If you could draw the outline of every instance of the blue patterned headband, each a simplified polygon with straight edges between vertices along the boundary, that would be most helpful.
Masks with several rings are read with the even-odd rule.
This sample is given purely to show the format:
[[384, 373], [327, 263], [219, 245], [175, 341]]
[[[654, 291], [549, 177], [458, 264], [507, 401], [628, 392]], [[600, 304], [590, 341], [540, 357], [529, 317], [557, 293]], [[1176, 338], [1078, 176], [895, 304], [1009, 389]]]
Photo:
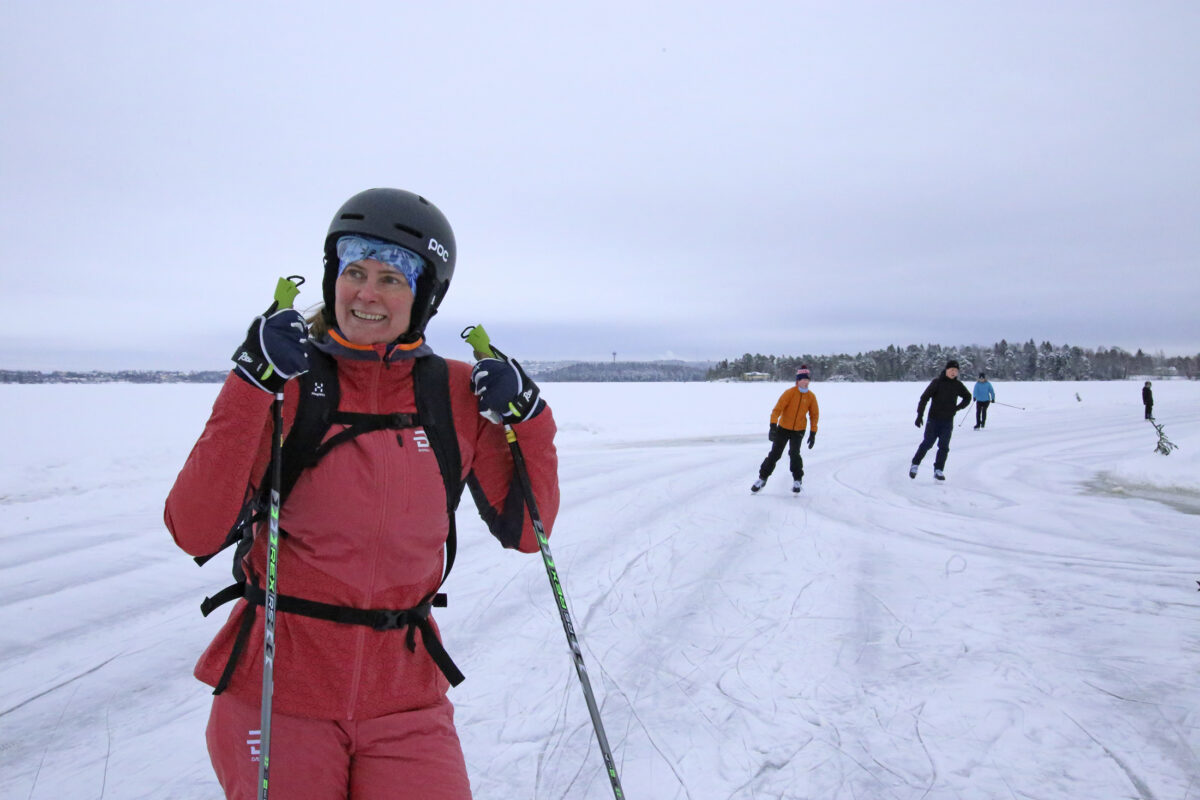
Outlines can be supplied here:
[[406, 277], [412, 292], [415, 297], [417, 280], [423, 271], [424, 261], [420, 255], [404, 247], [371, 237], [349, 235], [339, 238], [336, 247], [339, 262], [338, 273], [339, 277], [350, 264], [367, 259], [373, 259], [392, 266]]

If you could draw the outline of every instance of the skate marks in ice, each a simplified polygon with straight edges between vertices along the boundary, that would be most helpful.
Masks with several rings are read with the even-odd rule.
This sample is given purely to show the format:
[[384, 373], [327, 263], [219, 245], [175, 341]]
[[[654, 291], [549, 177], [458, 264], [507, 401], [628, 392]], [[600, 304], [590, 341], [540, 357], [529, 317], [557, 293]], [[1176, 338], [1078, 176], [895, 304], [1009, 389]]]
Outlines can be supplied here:
[[729, 435], [710, 435], [674, 438], [652, 439], [637, 441], [613, 442], [606, 446], [615, 449], [667, 447], [691, 447], [701, 445], [741, 445], [761, 441], [763, 437], [759, 434], [733, 434]]
[[220, 796], [220, 789], [209, 765], [204, 745], [203, 728], [211, 698], [189, 675], [155, 675], [140, 679], [132, 672], [117, 668], [123, 658], [81, 676], [75, 681], [0, 719], [6, 732], [0, 738], [0, 758], [6, 766], [0, 773], [0, 796], [36, 800], [82, 797], [163, 797], [196, 798]]
[[165, 561], [173, 554], [161, 545], [161, 536], [156, 536], [150, 544], [155, 545], [148, 554], [139, 548], [139, 540], [145, 544], [146, 539], [130, 528], [130, 517], [121, 515], [111, 519], [77, 522], [33, 528], [18, 535], [0, 537], [0, 578], [7, 572], [13, 577], [0, 581], [0, 607], [69, 590], [73, 593], [86, 584], [99, 582], [147, 569], [149, 561]]
[[[584, 645], [597, 656], [624, 755], [622, 778], [630, 792], [639, 784], [660, 798], [704, 798], [712, 786], [745, 787], [734, 796], [751, 796], [755, 791], [778, 795], [797, 783], [797, 755], [808, 737], [766, 735], [762, 732], [787, 723], [789, 706], [759, 681], [787, 676], [787, 620], [808, 589], [781, 575], [779, 566], [794, 558], [795, 539], [805, 535], [807, 517], [803, 512], [754, 503], [741, 487], [747, 451], [731, 464], [711, 447], [694, 447], [686, 456], [692, 464], [632, 453], [621, 457], [639, 476], [632, 498], [614, 509], [611, 499], [599, 499], [575, 518], [585, 530], [596, 525], [621, 534], [616, 540], [604, 536], [610, 567], [590, 578], [580, 569], [581, 580], [596, 581], [594, 589], [571, 590], [579, 607], [588, 593], [598, 599], [584, 613]], [[750, 459], [756, 465], [760, 448], [755, 441]]]
[[[914, 609], [898, 610], [888, 587], [897, 580], [885, 556], [860, 553], [854, 529], [835, 517], [818, 519], [795, 505], [760, 504], [742, 492], [740, 465], [716, 467], [709, 454], [697, 452], [712, 474], [647, 469], [626, 461], [639, 475], [634, 499], [615, 510], [599, 496], [586, 516], [574, 515], [578, 533], [604, 531], [596, 557], [612, 559], [614, 568], [592, 578], [579, 568], [583, 588], [567, 589], [581, 606], [589, 595], [603, 600], [588, 609], [583, 640], [593, 672], [601, 671], [606, 694], [605, 713], [617, 738], [625, 785], [652, 787], [656, 798], [705, 797], [705, 787], [720, 786], [726, 797], [954, 796], [962, 781], [944, 777], [956, 740], [941, 741], [940, 730], [955, 727], [956, 703], [938, 703], [938, 662], [921, 651], [931, 644], [912, 635]], [[564, 779], [572, 781], [569, 797], [602, 797], [573, 782], [591, 780], [585, 761], [556, 779], [549, 756], [538, 786], [545, 792], [560, 797]], [[967, 728], [976, 739], [993, 722], [992, 741], [1015, 729], [1020, 706], [1012, 701]], [[983, 787], [1003, 787], [994, 765], [982, 764], [974, 775]], [[557, 736], [587, 736], [581, 724], [556, 727]], [[555, 757], [576, 759], [576, 748], [555, 746]], [[906, 696], [896, 698], [892, 686], [907, 685]], [[758, 443], [746, 455], [757, 462]]]
[[[63, 613], [45, 613], [45, 598], [35, 602], [48, 633], [40, 642], [20, 641], [5, 647], [0, 666], [0, 682], [3, 686], [0, 742], [6, 767], [0, 771], [0, 796], [30, 798], [97, 797], [210, 796], [219, 791], [206, 758], [202, 732], [210, 698], [189, 672], [213, 628], [182, 624], [197, 618], [194, 587], [184, 603], [157, 606], [156, 586], [133, 583], [146, 593], [140, 597], [147, 607], [136, 614], [115, 613], [107, 623], [94, 619], [90, 631], [77, 620], [96, 610], [81, 607], [68, 596], [53, 598]], [[147, 753], [165, 761], [147, 769]]]
[[1194, 618], [1194, 603], [1170, 601], [1195, 572], [1184, 542], [1186, 525], [1158, 513], [1147, 530], [1145, 515], [1101, 506], [1078, 492], [1079, 480], [1095, 460], [1096, 425], [1056, 433], [1054, 428], [992, 440], [986, 453], [952, 446], [947, 486], [914, 487], [905, 471], [909, 447], [843, 449], [844, 456], [828, 459], [824, 468], [834, 479], [827, 496], [809, 506], [811, 542], [824, 556], [858, 550], [856, 578], [839, 578], [854, 586], [852, 629], [803, 636], [809, 661], [830, 641], [841, 643], [836, 669], [806, 697], [818, 705], [821, 732], [837, 730], [834, 738], [816, 736], [805, 752], [834, 747], [845, 783], [828, 782], [820, 768], [806, 773], [786, 796], [849, 796], [854, 791], [901, 797], [1023, 796], [1076, 797], [1095, 792], [1143, 797], [1186, 796], [1199, 770], [1194, 713], [1195, 680], [1155, 665], [1180, 663], [1179, 653], [1200, 654], [1183, 620]]
[[[15, 506], [67, 499], [90, 495], [107, 504], [117, 494], [131, 495], [148, 487], [165, 491], [163, 475], [147, 474], [146, 461], [162, 454], [163, 446], [138, 441], [136, 445], [115, 441], [109, 449], [97, 452], [81, 451], [69, 440], [63, 450], [46, 441], [28, 442], [29, 437], [45, 431], [42, 427], [35, 425], [16, 433], [7, 431], [4, 452], [20, 452], [21, 464], [14, 459], [0, 468], [0, 507]], [[55, 421], [65, 426], [65, 430], [56, 432], [58, 436], [78, 433], [77, 428], [84, 424], [73, 415], [65, 421]], [[119, 428], [119, 423], [113, 423], [107, 434]], [[32, 459], [28, 456], [29, 451], [36, 454]]]
[[128, 479], [90, 484], [81, 484], [73, 479], [73, 470], [77, 469], [76, 465], [65, 465], [53, 465], [62, 472], [49, 471], [43, 476], [34, 475], [29, 481], [32, 485], [16, 490], [0, 494], [0, 506], [25, 504], [71, 496], [83, 495], [93, 492], [106, 492], [130, 489], [146, 483], [144, 479]]
[[[598, 659], [630, 702], [625, 753], [660, 752], [664, 760], [627, 762], [623, 774], [647, 777], [668, 797], [693, 797], [707, 768], [709, 785], [723, 785], [734, 798], [850, 795], [958, 797], [970, 786], [995, 797], [1061, 782], [1064, 796], [1092, 781], [1094, 744], [1083, 735], [1061, 742], [1061, 712], [1084, 716], [1073, 699], [1045, 710], [1044, 691], [1059, 691], [1049, 674], [1077, 671], [1074, 650], [1027, 653], [1008, 639], [1039, 617], [1050, 641], [1068, 641], [1075, 616], [1061, 614], [1064, 603], [1097, 607], [1120, 602], [1101, 593], [1083, 601], [1064, 590], [1046, 594], [1039, 580], [1024, 584], [1019, 578], [1028, 569], [1007, 550], [979, 549], [979, 541], [946, 542], [910, 524], [932, 512], [953, 529], [970, 531], [977, 518], [964, 504], [929, 507], [896, 498], [890, 509], [869, 511], [840, 485], [809, 514], [788, 517], [742, 494], [736, 472], [731, 490], [690, 470], [662, 469], [657, 476], [640, 471], [636, 498], [614, 515], [601, 502], [596, 523], [624, 533], [628, 542], [604, 537], [605, 548], [637, 547], [607, 579], [617, 584], [602, 606], [588, 609], [588, 628], [609, 642], [639, 642], [631, 654], [614, 643]], [[1051, 549], [1051, 558], [1033, 557], [1031, 567], [1088, 572], [1105, 564], [1080, 564]], [[1110, 670], [1122, 657], [1088, 661], [1097, 685], [1122, 686], [1126, 678]], [[983, 529], [982, 544], [1009, 541], [1015, 537], [1007, 524]], [[1007, 611], [980, 615], [970, 599], [979, 593]], [[999, 496], [992, 513], [1020, 510], [1022, 497]], [[1048, 754], [1039, 764], [1024, 757], [1031, 735]], [[860, 457], [885, 469], [866, 449]], [[712, 491], [695, 495], [698, 480]]]
[[[626, 791], [669, 799], [705, 798], [707, 782], [694, 766], [721, 746], [720, 720], [705, 723], [696, 700], [684, 690], [688, 673], [703, 668], [704, 659], [694, 651], [706, 641], [690, 635], [691, 625], [711, 626], [713, 615], [702, 612], [707, 594], [714, 602], [728, 594], [719, 582], [723, 571], [747, 572], [730, 555], [749, 534], [730, 530], [724, 505], [744, 467], [717, 454], [710, 446], [647, 452], [632, 448], [579, 451], [560, 465], [564, 505], [550, 541], [591, 679]], [[509, 756], [522, 753], [537, 765], [531, 788], [537, 796], [583, 798], [611, 797], [558, 621], [544, 574], [529, 570], [502, 582], [500, 596], [473, 597], [475, 581], [459, 569], [474, 562], [471, 532], [464, 526], [456, 576], [465, 589], [451, 595], [454, 608], [485, 607], [462, 621], [445, 624], [450, 641], [486, 636], [507, 620], [527, 615], [531, 620], [506, 634], [518, 650], [541, 653], [538, 682], [527, 687], [507, 681], [492, 688], [471, 679], [455, 692], [456, 712], [477, 798], [510, 796], [512, 785], [530, 786]], [[476, 730], [487, 731], [490, 742], [498, 730], [505, 758], [471, 764], [471, 738]], [[508, 656], [479, 653], [489, 664], [464, 663], [468, 676], [512, 673], [511, 650]], [[685, 736], [703, 745], [699, 751], [679, 745]], [[488, 569], [495, 587], [498, 564]], [[494, 743], [482, 751], [497, 752]]]
[[1155, 800], [1156, 796], [1147, 784], [1119, 755], [1115, 753], [1090, 731], [1067, 714], [1068, 718], [1079, 727], [1117, 766], [1128, 778], [1142, 800]]
[[[675, 800], [776, 798], [883, 799], [1146, 797], [1200, 799], [1196, 664], [1194, 518], [1160, 504], [1083, 492], [1083, 482], [1144, 439], [1144, 421], [1110, 423], [1118, 415], [1090, 388], [1089, 403], [1036, 411], [975, 437], [954, 435], [945, 486], [933, 484], [931, 453], [914, 483], [905, 474], [916, 441], [910, 418], [884, 424], [868, 412], [908, 387], [845, 386], [825, 438], [806, 458], [808, 503], [790, 502], [782, 469], [772, 479], [779, 502], [758, 501], [745, 490], [764, 453], [760, 402], [743, 415], [678, 428], [674, 419], [692, 407], [734, 407], [701, 394], [710, 387], [657, 387], [638, 403], [663, 419], [609, 421], [627, 387], [593, 406], [594, 386], [558, 386], [563, 504], [552, 543], [627, 796]], [[199, 619], [195, 602], [228, 579], [228, 563], [200, 571], [176, 551], [161, 527], [162, 496], [143, 488], [60, 496], [25, 520], [37, 503], [0, 505], [1, 552], [7, 554], [0, 584], [34, 587], [37, 599], [0, 606], [0, 709], [19, 707], [0, 719], [0, 797], [165, 797], [191, 800], [219, 795], [203, 739], [209, 691], [190, 677], [191, 665], [221, 621]], [[467, 504], [459, 517], [459, 557], [447, 587], [451, 605], [436, 614], [448, 647], [469, 678], [451, 694], [477, 800], [529, 797], [612, 800], [540, 559], [502, 552]], [[749, 442], [609, 448], [618, 439], [650, 442], [661, 433], [696, 441], [730, 432], [756, 432]], [[169, 482], [195, 436], [187, 429], [173, 440], [170, 458], [144, 461], [147, 479]], [[80, 452], [108, 453], [97, 412], [83, 429]], [[150, 538], [121, 540], [118, 514], [146, 508], [147, 520], [129, 526]], [[176, 564], [124, 572], [132, 550], [149, 562], [170, 551]], [[91, 568], [114, 573], [71, 594], [70, 581]], [[600, 433], [570, 432], [572, 391], [578, 414]], [[38, 551], [30, 538], [61, 525], [60, 539]], [[189, 419], [202, 420], [216, 389], [205, 389]], [[20, 451], [40, 460], [45, 426]], [[115, 425], [125, 443], [141, 438], [143, 425]], [[1178, 424], [1189, 456], [1198, 419]], [[1048, 393], [1061, 387], [1029, 383], [1022, 391]], [[5, 661], [12, 644], [25, 655]]]

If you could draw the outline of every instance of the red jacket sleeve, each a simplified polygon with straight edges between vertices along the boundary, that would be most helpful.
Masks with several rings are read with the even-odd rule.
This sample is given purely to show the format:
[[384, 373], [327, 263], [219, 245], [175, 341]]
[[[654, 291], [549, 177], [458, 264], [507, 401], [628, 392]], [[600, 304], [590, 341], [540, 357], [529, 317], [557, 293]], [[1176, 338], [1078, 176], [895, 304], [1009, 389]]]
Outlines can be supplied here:
[[[272, 396], [230, 373], [215, 402], [210, 417], [175, 481], [165, 503], [164, 520], [177, 545], [192, 556], [209, 555], [220, 548], [247, 498], [263, 475], [270, 457], [271, 415]], [[295, 413], [297, 394], [292, 390], [285, 398], [285, 425], [289, 425]]]

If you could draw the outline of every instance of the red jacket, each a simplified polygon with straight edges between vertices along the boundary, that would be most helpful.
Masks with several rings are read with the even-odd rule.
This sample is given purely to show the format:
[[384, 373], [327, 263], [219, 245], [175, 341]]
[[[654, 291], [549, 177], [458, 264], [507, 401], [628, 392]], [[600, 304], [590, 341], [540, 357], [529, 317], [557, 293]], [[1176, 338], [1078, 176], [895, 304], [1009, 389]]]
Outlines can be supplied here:
[[[433, 451], [418, 429], [374, 431], [332, 449], [317, 465], [302, 474], [281, 509], [278, 592], [345, 607], [399, 609], [412, 607], [436, 588], [442, 576], [444, 543], [448, 532], [444, 487]], [[446, 692], [449, 685], [419, 640], [414, 653], [405, 648], [405, 629], [382, 631], [280, 612], [277, 616], [273, 704], [281, 713], [323, 719], [362, 719], [430, 705]], [[212, 414], [166, 500], [165, 522], [177, 544], [190, 555], [205, 555], [219, 548], [242, 506], [248, 485], [260, 480], [269, 461], [272, 396], [231, 374], [214, 404]], [[501, 427], [483, 420], [471, 390], [468, 364], [448, 360], [452, 408], [462, 460], [463, 474], [494, 536], [530, 554], [539, 548], [513, 476], [512, 459]], [[368, 352], [369, 361], [337, 354], [341, 410], [375, 414], [415, 412], [411, 354], [394, 352], [389, 363]], [[554, 418], [548, 408], [516, 428], [544, 527], [549, 535], [559, 504]], [[257, 704], [260, 700], [263, 656], [262, 608], [226, 692]], [[195, 677], [215, 687], [226, 664], [248, 603], [241, 599], [196, 666]], [[249, 553], [249, 575], [266, 575], [266, 526]], [[289, 429], [296, 412], [298, 381], [285, 385], [284, 427]]]

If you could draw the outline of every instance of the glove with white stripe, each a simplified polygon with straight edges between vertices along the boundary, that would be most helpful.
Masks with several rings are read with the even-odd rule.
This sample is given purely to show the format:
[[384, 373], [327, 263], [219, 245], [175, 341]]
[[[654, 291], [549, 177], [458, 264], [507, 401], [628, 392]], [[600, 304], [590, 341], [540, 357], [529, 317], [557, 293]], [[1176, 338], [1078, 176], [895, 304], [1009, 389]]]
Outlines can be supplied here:
[[291, 308], [276, 309], [278, 304], [273, 304], [266, 312], [255, 319], [249, 328], [246, 339], [232, 357], [240, 377], [264, 391], [274, 394], [281, 392], [286, 381], [309, 371], [307, 345], [309, 336], [307, 324], [299, 312]]
[[493, 423], [516, 424], [534, 417], [545, 408], [545, 401], [541, 399], [539, 389], [534, 381], [530, 379], [518, 362], [512, 359], [505, 360], [486, 358], [477, 362], [472, 370], [471, 377], [472, 390], [478, 398], [480, 414]]

